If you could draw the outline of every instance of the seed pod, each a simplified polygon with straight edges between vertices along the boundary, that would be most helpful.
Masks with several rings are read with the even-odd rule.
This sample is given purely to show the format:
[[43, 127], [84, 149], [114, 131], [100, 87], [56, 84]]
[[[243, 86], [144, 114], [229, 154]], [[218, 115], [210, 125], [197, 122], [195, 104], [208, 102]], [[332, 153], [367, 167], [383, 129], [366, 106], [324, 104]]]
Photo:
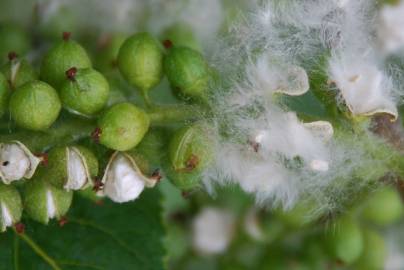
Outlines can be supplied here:
[[130, 37], [124, 42], [119, 51], [118, 58], [118, 64], [120, 71], [126, 80], [132, 85], [140, 89], [144, 93], [158, 84], [161, 80], [163, 73], [162, 63], [163, 61], [163, 53], [160, 45], [149, 33], [139, 33]]
[[204, 123], [198, 123], [193, 125], [182, 128], [175, 133], [171, 139], [169, 145], [169, 159], [174, 170], [178, 172], [183, 172], [200, 171], [207, 167], [211, 163], [213, 156], [211, 129]]
[[64, 40], [60, 42], [47, 53], [44, 58], [41, 66], [40, 73], [40, 79], [52, 85], [55, 89], [59, 90], [65, 80], [65, 73], [69, 68], [74, 67], [78, 69], [85, 68], [91, 68], [92, 65], [89, 57], [83, 47], [74, 41], [70, 40], [70, 33], [64, 33]]
[[4, 66], [3, 66], [1, 70], [7, 79], [11, 89], [15, 89], [19, 87], [28, 82], [36, 80], [38, 76], [37, 73], [30, 63], [23, 59], [21, 60], [11, 53], [9, 53], [9, 62]]
[[153, 188], [159, 179], [146, 177], [144, 173], [148, 170], [140, 157], [128, 152], [115, 152], [112, 156], [106, 168], [102, 181], [104, 187], [100, 194], [108, 197], [115, 202], [121, 203], [131, 201], [136, 199], [146, 187]]
[[30, 41], [26, 31], [17, 25], [15, 24], [2, 24], [0, 27], [0, 41], [1, 39], [0, 48], [0, 63], [3, 63], [3, 59], [6, 60], [7, 55], [10, 51], [14, 51], [18, 54], [23, 55], [30, 49]]
[[197, 189], [201, 187], [202, 176], [200, 171], [193, 171], [187, 172], [185, 171], [179, 172], [173, 169], [173, 168], [169, 162], [164, 162], [163, 165], [164, 173], [167, 177], [171, 183], [172, 183], [178, 188], [184, 191], [187, 191]]
[[100, 111], [107, 103], [109, 94], [109, 86], [108, 82], [102, 74], [91, 68], [83, 69], [77, 69], [73, 67], [66, 71], [67, 78], [59, 91], [61, 100], [65, 108], [75, 113], [85, 115], [92, 115]]
[[10, 94], [10, 92], [7, 81], [5, 77], [1, 72], [0, 74], [0, 118], [4, 115], [8, 108], [8, 102]]
[[66, 189], [67, 190], [79, 190], [88, 188], [88, 187], [93, 185], [92, 178], [98, 174], [98, 161], [92, 152], [87, 148], [80, 146], [66, 146], [62, 147], [55, 147], [49, 152], [48, 159], [48, 174], [52, 177], [49, 177], [49, 181], [57, 187]]
[[126, 151], [136, 146], [142, 139], [148, 130], [150, 122], [148, 116], [144, 111], [129, 103], [119, 103], [108, 109], [101, 117], [98, 122], [98, 125], [101, 133], [99, 136], [100, 143], [109, 148], [120, 151]]
[[387, 252], [385, 242], [382, 236], [374, 231], [368, 229], [364, 231], [364, 250], [360, 258], [355, 264], [355, 269], [360, 270], [375, 270], [384, 269], [385, 261], [387, 256]]
[[20, 195], [16, 188], [12, 186], [0, 183], [0, 232], [5, 232], [6, 228], [11, 226], [19, 221], [21, 217], [23, 208]]
[[164, 171], [168, 178], [174, 185], [183, 190], [191, 190], [200, 187], [202, 178], [202, 171], [212, 163], [213, 159], [213, 139], [211, 135], [212, 130], [204, 123], [196, 123], [194, 125], [182, 128], [175, 132], [170, 141], [168, 148], [168, 159], [163, 163], [164, 167]]
[[40, 171], [34, 179], [27, 181], [24, 187], [24, 198], [23, 196], [25, 211], [32, 219], [47, 225], [51, 218], [56, 218], [58, 219], [64, 216], [70, 208], [73, 196], [73, 192], [57, 188], [48, 182], [48, 178], [51, 175], [45, 175], [46, 171]]
[[403, 212], [404, 208], [400, 195], [393, 187], [385, 187], [370, 195], [370, 196], [365, 204], [363, 211], [363, 215], [365, 219], [374, 223], [381, 226], [385, 226], [393, 223], [399, 220], [403, 216]]
[[338, 259], [347, 264], [351, 264], [355, 261], [361, 256], [363, 249], [364, 244], [363, 237], [361, 230], [358, 223], [351, 217], [347, 216], [339, 219], [335, 224], [333, 228], [329, 233], [328, 238], [328, 243], [331, 251], [334, 256]]
[[27, 129], [36, 130], [43, 130], [49, 128], [57, 118], [61, 109], [61, 104], [57, 92], [49, 85], [40, 81], [33, 81], [23, 85], [14, 91], [10, 99], [10, 110], [11, 116], [19, 126]]
[[164, 59], [164, 71], [172, 87], [177, 90], [182, 94], [186, 96], [202, 100], [206, 99], [207, 95], [210, 73], [208, 66], [202, 55], [198, 52], [186, 47], [174, 47], [169, 50], [168, 54]]
[[12, 181], [16, 181], [25, 178], [29, 179], [33, 176], [41, 160], [32, 154], [26, 146], [20, 142], [16, 141], [12, 141], [12, 142], [4, 144], [0, 142], [0, 177], [2, 181], [6, 184], [10, 184]]

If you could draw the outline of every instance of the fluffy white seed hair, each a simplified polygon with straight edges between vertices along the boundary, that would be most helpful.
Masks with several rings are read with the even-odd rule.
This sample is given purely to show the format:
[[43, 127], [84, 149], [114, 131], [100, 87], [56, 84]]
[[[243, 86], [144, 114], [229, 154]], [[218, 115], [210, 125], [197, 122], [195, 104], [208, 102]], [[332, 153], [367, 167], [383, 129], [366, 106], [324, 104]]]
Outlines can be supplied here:
[[[221, 73], [224, 84], [212, 86], [211, 106], [215, 111], [216, 126], [225, 127], [225, 135], [216, 147], [216, 163], [204, 173], [204, 183], [209, 191], [214, 192], [214, 185], [237, 184], [247, 192], [255, 194], [258, 203], [265, 206], [281, 206], [289, 209], [299, 202], [306, 201], [317, 203], [317, 208], [327, 210], [337, 207], [346, 199], [372, 181], [376, 180], [387, 172], [382, 162], [377, 161], [367, 154], [366, 149], [380, 143], [371, 133], [362, 136], [338, 134], [332, 139], [333, 129], [331, 124], [324, 121], [305, 123], [298, 119], [297, 114], [281, 106], [276, 95], [303, 95], [309, 90], [307, 74], [310, 69], [320, 67], [336, 84], [339, 97], [349, 108], [354, 115], [367, 115], [383, 112], [397, 116], [397, 97], [396, 84], [383, 67], [383, 57], [378, 54], [374, 32], [377, 19], [376, 1], [360, 0], [354, 1], [302, 0], [278, 1], [267, 0], [262, 2], [250, 16], [230, 27], [228, 35], [217, 43], [217, 53], [213, 55], [211, 63]], [[368, 167], [367, 172], [358, 183], [351, 184], [357, 172]]]

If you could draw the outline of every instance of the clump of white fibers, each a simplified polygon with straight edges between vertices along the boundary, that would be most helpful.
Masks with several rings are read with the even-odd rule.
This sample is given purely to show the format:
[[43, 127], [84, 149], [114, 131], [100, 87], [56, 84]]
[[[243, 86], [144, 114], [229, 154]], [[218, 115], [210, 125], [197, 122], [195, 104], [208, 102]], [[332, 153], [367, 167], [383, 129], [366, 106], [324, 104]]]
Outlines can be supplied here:
[[203, 209], [193, 220], [192, 237], [193, 246], [195, 250], [203, 254], [209, 255], [212, 254], [219, 254], [225, 252], [231, 241], [232, 240], [235, 227], [235, 216], [227, 210], [212, 207], [208, 207]]
[[[204, 182], [209, 190], [213, 193], [215, 184], [237, 184], [248, 193], [255, 194], [258, 204], [266, 206], [279, 206], [290, 208], [303, 201], [314, 203], [317, 211], [338, 209], [355, 194], [389, 172], [388, 165], [389, 155], [380, 156], [380, 161], [373, 155], [383, 143], [363, 127], [358, 135], [350, 129], [343, 129], [339, 126], [334, 137], [332, 124], [317, 116], [311, 121], [302, 121], [299, 117], [299, 112], [294, 112], [277, 98], [282, 95], [298, 97], [309, 92], [309, 74], [318, 69], [336, 84], [338, 93], [335, 103], [341, 97], [350, 110], [351, 115], [370, 115], [376, 113], [388, 113], [397, 118], [396, 99], [391, 93], [394, 84], [383, 69], [375, 48], [374, 23], [377, 14], [375, 2], [362, 0], [354, 1], [302, 0], [280, 1], [265, 1], [250, 17], [231, 28], [229, 33], [218, 45], [217, 52], [211, 63], [221, 74], [222, 84], [212, 86], [211, 106], [215, 111], [216, 126], [221, 127], [220, 134], [224, 134], [217, 147], [215, 165], [204, 173]], [[324, 95], [329, 97], [331, 89], [324, 89]]]

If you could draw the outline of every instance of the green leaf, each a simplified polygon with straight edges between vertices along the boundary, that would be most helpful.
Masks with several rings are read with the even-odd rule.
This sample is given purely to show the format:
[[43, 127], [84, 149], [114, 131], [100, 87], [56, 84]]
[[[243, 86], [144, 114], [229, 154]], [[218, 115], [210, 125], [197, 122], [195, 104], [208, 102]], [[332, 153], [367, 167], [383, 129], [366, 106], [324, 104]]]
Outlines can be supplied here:
[[142, 269], [147, 270], [164, 269], [163, 258], [165, 254], [162, 241], [164, 232], [162, 221], [161, 195], [158, 189], [146, 190], [137, 201], [125, 204], [115, 204], [106, 200], [102, 206], [76, 196], [74, 200], [73, 207], [67, 215], [68, 223], [61, 227], [55, 222], [47, 226], [25, 219], [26, 230], [24, 234], [18, 235], [12, 230], [0, 235], [0, 270], [24, 270], [28, 269], [45, 270], [51, 269], [78, 270]]

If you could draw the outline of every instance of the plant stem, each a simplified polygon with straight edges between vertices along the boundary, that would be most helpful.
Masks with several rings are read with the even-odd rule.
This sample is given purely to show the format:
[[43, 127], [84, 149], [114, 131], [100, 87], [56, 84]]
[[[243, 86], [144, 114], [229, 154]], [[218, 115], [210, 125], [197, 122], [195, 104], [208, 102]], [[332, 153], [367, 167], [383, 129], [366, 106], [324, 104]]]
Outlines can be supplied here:
[[40, 256], [43, 260], [47, 262], [52, 269], [57, 270], [61, 270], [61, 269], [58, 265], [53, 258], [52, 258], [40, 247], [33, 241], [30, 237], [23, 233], [24, 234], [18, 234], [18, 236], [28, 244], [36, 254]]
[[152, 124], [158, 126], [176, 123], [195, 120], [201, 119], [206, 117], [206, 113], [201, 107], [192, 105], [175, 104], [177, 105], [162, 105], [151, 107], [148, 112], [149, 117]]
[[95, 127], [95, 123], [91, 120], [78, 118], [73, 118], [62, 119], [49, 129], [42, 132], [37, 131], [19, 130], [16, 132], [4, 134], [0, 134], [0, 142], [20, 141], [28, 147], [32, 152], [41, 152], [55, 145], [62, 144], [67, 144], [75, 141], [90, 135], [92, 131]]

